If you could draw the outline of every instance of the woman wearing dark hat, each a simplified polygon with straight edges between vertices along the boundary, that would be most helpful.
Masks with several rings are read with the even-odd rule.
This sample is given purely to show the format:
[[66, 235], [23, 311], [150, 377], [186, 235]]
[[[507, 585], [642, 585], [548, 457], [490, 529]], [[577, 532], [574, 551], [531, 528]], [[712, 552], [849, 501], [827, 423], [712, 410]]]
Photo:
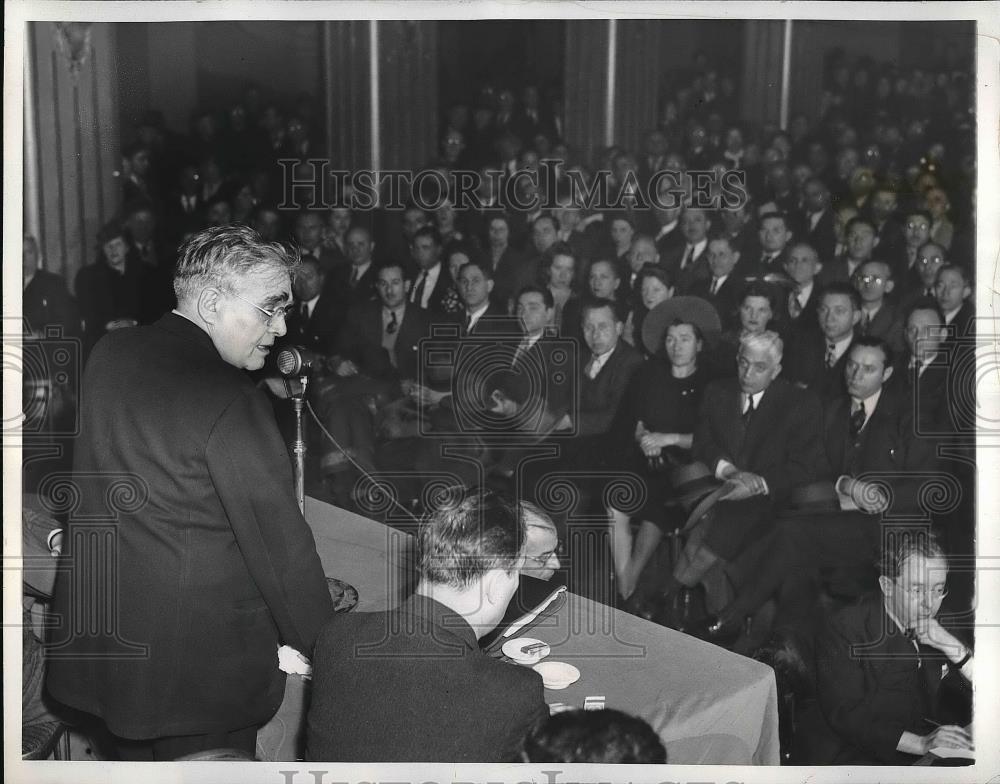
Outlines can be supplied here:
[[[630, 383], [611, 431], [620, 465], [630, 467], [646, 481], [646, 502], [634, 516], [614, 507], [608, 507], [618, 591], [623, 599], [629, 599], [636, 588], [640, 574], [652, 556], [662, 537], [662, 526], [672, 530], [683, 521], [679, 507], [676, 511], [664, 505], [674, 497], [668, 476], [674, 468], [691, 462], [692, 433], [707, 375], [699, 365], [699, 355], [703, 347], [718, 334], [720, 327], [718, 315], [710, 304], [696, 297], [679, 297], [662, 303], [651, 310], [644, 323], [643, 341], [653, 358], [638, 371]], [[639, 520], [639, 530], [634, 542], [630, 524], [632, 519]]]

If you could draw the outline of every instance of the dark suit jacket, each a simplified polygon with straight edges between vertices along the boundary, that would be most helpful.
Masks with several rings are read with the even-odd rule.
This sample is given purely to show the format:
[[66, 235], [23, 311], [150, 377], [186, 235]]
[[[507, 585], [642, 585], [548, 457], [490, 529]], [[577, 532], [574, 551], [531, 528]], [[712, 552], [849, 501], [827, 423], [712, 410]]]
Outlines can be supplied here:
[[[661, 260], [676, 252], [679, 246], [682, 254], [686, 242], [678, 220], [677, 225], [669, 232], [655, 240], [658, 254], [659, 253]], [[659, 231], [663, 227], [657, 226], [651, 235], [656, 237]]]
[[[244, 372], [223, 361], [207, 334], [184, 317], [168, 313], [153, 326], [117, 331], [103, 339], [92, 353], [83, 382], [81, 429], [73, 460], [80, 500], [66, 530], [66, 571], [58, 577], [54, 610], [62, 617], [84, 623], [80, 612], [115, 621], [113, 630], [74, 635], [71, 623], [56, 636], [47, 687], [64, 704], [101, 717], [114, 734], [133, 739], [234, 730], [269, 720], [283, 699], [284, 675], [277, 669], [276, 648], [282, 641], [309, 656], [319, 631], [333, 611], [312, 534], [297, 507], [287, 450], [276, 427], [270, 402]], [[97, 590], [101, 575], [80, 574], [81, 565], [97, 561], [109, 545], [87, 534], [94, 517], [109, 518], [114, 560], [114, 617], [105, 606], [89, 606], [79, 589]]]
[[822, 399], [838, 396], [845, 393], [844, 370], [849, 352], [849, 348], [831, 368], [826, 367], [826, 338], [820, 330], [794, 331], [790, 336], [782, 362], [782, 377], [790, 381], [804, 385], [814, 392]]
[[974, 318], [975, 320], [974, 306], [971, 302], [966, 301], [952, 320], [950, 326], [954, 333], [954, 338], [949, 337], [948, 340], [956, 339], [960, 340], [964, 337], [971, 337], [974, 333]]
[[523, 372], [535, 383], [539, 383], [549, 411], [559, 418], [568, 411], [574, 399], [576, 383], [579, 373], [579, 353], [572, 344], [568, 344], [564, 338], [549, 338], [544, 336], [537, 341], [513, 363], [512, 368], [515, 372]]
[[93, 264], [82, 268], [77, 273], [75, 288], [81, 316], [84, 323], [84, 350], [86, 354], [106, 332], [105, 327], [109, 321], [127, 318], [134, 319], [143, 324], [150, 323], [163, 314], [163, 299], [159, 281], [151, 269], [135, 261], [127, 260], [124, 274], [119, 274], [101, 260]]
[[417, 593], [390, 613], [358, 613], [338, 615], [322, 632], [313, 659], [313, 693], [308, 715], [306, 758], [313, 761], [450, 762], [508, 762], [517, 760], [522, 738], [535, 721], [548, 714], [540, 676], [530, 669], [500, 662], [481, 653], [473, 628], [447, 607]]
[[686, 267], [681, 271], [680, 266], [687, 246], [686, 241], [665, 257], [661, 257], [661, 265], [669, 272], [675, 283], [675, 295], [686, 295], [690, 293], [698, 281], [711, 280], [712, 275], [707, 263], [707, 244], [702, 252], [691, 259]]
[[576, 423], [578, 435], [589, 436], [606, 433], [609, 429], [632, 375], [644, 361], [638, 351], [620, 339], [617, 347], [594, 379], [590, 379], [586, 374], [586, 368], [590, 361], [589, 357], [581, 357], [580, 395], [579, 410]]
[[519, 322], [515, 317], [507, 316], [505, 310], [499, 306], [491, 303], [484, 314], [474, 324], [471, 332], [467, 332], [465, 326], [467, 315], [464, 310], [458, 315], [461, 321], [460, 336], [465, 337], [470, 335], [476, 337], [506, 336], [510, 338], [518, 334], [521, 329]]
[[338, 337], [344, 325], [345, 319], [345, 309], [330, 290], [326, 289], [320, 295], [308, 319], [304, 319], [299, 309], [300, 303], [296, 303], [296, 309], [291, 312], [286, 321], [287, 333], [280, 340], [281, 346], [301, 346], [327, 356], [335, 354]]
[[711, 303], [719, 314], [723, 330], [739, 329], [738, 311], [743, 290], [746, 286], [735, 268], [719, 288], [714, 295], [710, 293], [712, 279], [696, 281], [689, 294], [700, 297]]
[[881, 594], [876, 598], [842, 610], [832, 617], [818, 640], [816, 669], [819, 700], [823, 715], [839, 741], [829, 760], [814, 760], [819, 764], [884, 764], [911, 765], [916, 759], [895, 749], [904, 730], [925, 736], [932, 728], [924, 719], [933, 720], [943, 661], [934, 649], [922, 648], [924, 663], [912, 642], [905, 637], [885, 611]]
[[[834, 219], [833, 210], [829, 207], [824, 210], [815, 227], [808, 232], [807, 237], [808, 241], [817, 251], [820, 261], [824, 264], [831, 260], [835, 249], [836, 241], [834, 230]], [[805, 228], [809, 226], [809, 217], [807, 214], [804, 219]]]
[[496, 264], [493, 275], [494, 287], [491, 293], [491, 300], [501, 308], [506, 309], [510, 301], [517, 296], [518, 291], [525, 283], [525, 258], [509, 245]]
[[859, 334], [877, 337], [886, 341], [895, 352], [900, 352], [904, 349], [903, 328], [899, 313], [893, 304], [884, 300], [882, 305], [868, 326], [864, 325], [864, 311], [858, 327]]
[[68, 293], [64, 278], [60, 275], [39, 269], [35, 273], [28, 285], [23, 291], [22, 312], [26, 331], [44, 332], [46, 326], [56, 326], [62, 328], [64, 336], [77, 336], [80, 331], [80, 320], [75, 300]]
[[918, 491], [928, 480], [936, 465], [933, 439], [916, 435], [912, 408], [894, 385], [885, 385], [874, 410], [860, 433], [852, 440], [850, 432], [851, 399], [846, 395], [827, 401], [824, 407], [824, 443], [827, 460], [832, 479], [845, 475], [857, 478], [867, 475], [873, 479], [886, 479], [892, 489], [893, 500], [890, 512], [919, 512]]
[[802, 390], [780, 377], [773, 381], [764, 393], [748, 426], [744, 426], [741, 410], [741, 395], [738, 381], [734, 378], [716, 380], [707, 386], [694, 432], [693, 455], [695, 460], [705, 463], [714, 473], [721, 458], [741, 469], [758, 474], [767, 481], [771, 502], [779, 507], [792, 488], [814, 481], [822, 464], [822, 445], [820, 439], [821, 408], [818, 398], [808, 390]]
[[[449, 289], [452, 285], [451, 277], [447, 267], [442, 263], [441, 268], [433, 289], [428, 300], [428, 306], [426, 310], [439, 316], [446, 314], [445, 304], [445, 299]], [[410, 298], [414, 293], [417, 288], [421, 272], [418, 272], [413, 281], [410, 294], [407, 295], [407, 302], [421, 307], [419, 302], [411, 302]]]
[[956, 427], [950, 402], [949, 379], [951, 365], [946, 354], [940, 351], [921, 373], [918, 368], [909, 368], [910, 356], [908, 352], [900, 356], [889, 384], [896, 388], [903, 401], [903, 405], [909, 407], [915, 418], [915, 433], [923, 435], [956, 433]]
[[377, 296], [376, 286], [378, 269], [373, 262], [352, 288], [350, 282], [352, 268], [350, 264], [340, 265], [335, 269], [326, 285], [336, 296], [345, 310], [361, 303], [375, 300]]
[[394, 368], [387, 352], [382, 346], [382, 302], [360, 304], [350, 312], [338, 343], [337, 354], [356, 363], [361, 371], [375, 378], [386, 380], [418, 378], [419, 352], [418, 343], [430, 334], [430, 324], [428, 314], [412, 303], [407, 303], [399, 328], [395, 345], [396, 365]]

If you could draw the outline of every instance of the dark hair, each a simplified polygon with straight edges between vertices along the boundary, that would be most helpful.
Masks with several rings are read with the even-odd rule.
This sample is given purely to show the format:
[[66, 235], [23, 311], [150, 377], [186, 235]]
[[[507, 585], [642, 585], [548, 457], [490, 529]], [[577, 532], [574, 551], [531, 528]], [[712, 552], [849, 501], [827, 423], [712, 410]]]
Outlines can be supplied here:
[[822, 302], [822, 299], [829, 294], [844, 295], [850, 299], [854, 310], [860, 311], [862, 306], [859, 292], [849, 283], [844, 281], [833, 281], [821, 288], [818, 293], [818, 302]]
[[667, 760], [666, 750], [658, 735], [646, 721], [614, 709], [588, 710], [574, 710], [557, 713], [538, 722], [529, 732], [523, 741], [523, 754], [526, 761], [537, 763], [573, 763], [664, 764]]
[[777, 315], [778, 311], [778, 302], [774, 287], [758, 280], [749, 282], [743, 289], [740, 296], [740, 306], [749, 297], [761, 297], [767, 299], [771, 308], [773, 317]]
[[877, 235], [877, 229], [874, 223], [869, 219], [859, 214], [849, 220], [845, 226], [844, 231], [845, 235], [856, 225], [864, 225], [869, 227], [873, 233]]
[[911, 301], [903, 311], [902, 315], [903, 325], [907, 323], [910, 317], [915, 311], [922, 310], [926, 310], [933, 311], [937, 316], [941, 325], [945, 324], [945, 317], [936, 298], [924, 296]]
[[664, 268], [654, 264], [643, 264], [637, 275], [635, 284], [641, 288], [642, 281], [647, 278], [655, 278], [661, 282], [668, 289], [672, 288], [674, 284], [670, 273]]
[[944, 271], [956, 271], [961, 277], [965, 285], [971, 286], [973, 282], [967, 268], [961, 265], [950, 263], [945, 263], [938, 269], [937, 274], [938, 278]]
[[764, 221], [770, 219], [780, 219], [785, 227], [786, 231], [790, 230], [789, 219], [786, 213], [777, 211], [773, 211], [762, 214], [759, 218], [758, 222], [760, 226], [763, 226]]
[[935, 535], [924, 528], [890, 530], [883, 534], [883, 542], [878, 563], [881, 576], [894, 580], [900, 576], [902, 564], [910, 557], [919, 555], [928, 558], [946, 558], [945, 554]]
[[931, 214], [926, 209], [916, 207], [903, 211], [903, 218], [909, 218], [914, 216], [918, 216], [923, 218], [927, 221], [929, 225], [933, 225], [933, 220]]
[[112, 220], [103, 225], [99, 230], [97, 234], [97, 243], [101, 247], [115, 238], [127, 239], [128, 235], [123, 225], [116, 220]]
[[480, 270], [485, 278], [488, 280], [493, 280], [493, 271], [491, 266], [480, 259], [473, 258], [460, 266], [458, 272], [459, 277], [466, 268], [474, 268]]
[[393, 269], [399, 269], [402, 274], [403, 281], [408, 280], [407, 269], [405, 264], [399, 261], [387, 259], [376, 266], [375, 275], [377, 280], [382, 270]]
[[428, 225], [423, 226], [415, 232], [411, 242], [415, 242], [419, 237], [429, 237], [437, 247], [441, 247], [443, 243], [440, 233], [435, 227]]
[[700, 327], [693, 320], [676, 317], [667, 326], [667, 328], [664, 332], [664, 343], [670, 328], [678, 326], [691, 326], [698, 341], [704, 342], [704, 336]]
[[892, 367], [895, 359], [895, 353], [888, 343], [882, 338], [872, 335], [862, 335], [854, 338], [851, 343], [849, 350], [850, 351], [857, 347], [863, 347], [877, 349], [883, 353], [884, 357], [884, 367], [888, 368]]
[[143, 151], [149, 154], [149, 148], [141, 142], [136, 141], [126, 146], [122, 151], [122, 158], [125, 160], [131, 160], [134, 156]]
[[417, 534], [418, 570], [421, 577], [432, 583], [461, 588], [467, 587], [493, 569], [500, 568], [509, 573], [517, 570], [525, 535], [525, 526], [517, 505], [511, 499], [492, 490], [478, 486], [470, 489], [454, 487], [445, 492], [439, 506], [422, 520]]
[[594, 310], [608, 308], [612, 311], [614, 317], [617, 322], [624, 322], [625, 318], [623, 313], [621, 304], [617, 301], [609, 299], [603, 298], [588, 297], [583, 300], [581, 308], [581, 321], [585, 318], [588, 312]]
[[554, 298], [549, 288], [535, 285], [528, 285], [521, 288], [518, 292], [514, 302], [518, 301], [522, 295], [531, 293], [540, 294], [543, 298], [546, 309], [552, 309], [554, 306]]
[[560, 230], [560, 222], [556, 216], [549, 212], [542, 212], [532, 223], [532, 229], [540, 220], [549, 220], [552, 222], [553, 226], [557, 232]]

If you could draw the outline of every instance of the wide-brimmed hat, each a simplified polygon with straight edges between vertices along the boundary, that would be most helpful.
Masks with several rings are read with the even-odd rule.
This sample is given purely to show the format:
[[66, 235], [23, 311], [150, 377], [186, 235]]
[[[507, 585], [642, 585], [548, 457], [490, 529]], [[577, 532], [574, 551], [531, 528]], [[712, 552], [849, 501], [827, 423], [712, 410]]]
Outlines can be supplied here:
[[704, 463], [696, 462], [678, 466], [670, 471], [670, 483], [673, 489], [674, 498], [687, 511], [693, 509], [699, 501], [716, 489], [722, 484]]
[[651, 354], [659, 353], [663, 348], [664, 340], [668, 327], [678, 320], [696, 325], [707, 343], [712, 345], [721, 332], [721, 321], [714, 306], [702, 298], [693, 296], [681, 296], [668, 299], [657, 305], [645, 315], [642, 327], [642, 339], [645, 346]]

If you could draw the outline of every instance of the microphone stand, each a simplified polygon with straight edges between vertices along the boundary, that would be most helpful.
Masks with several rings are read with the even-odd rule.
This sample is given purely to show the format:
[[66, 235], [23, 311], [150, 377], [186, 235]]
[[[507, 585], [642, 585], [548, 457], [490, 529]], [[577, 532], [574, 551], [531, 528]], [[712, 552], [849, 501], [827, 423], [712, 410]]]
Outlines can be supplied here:
[[298, 378], [302, 389], [296, 394], [292, 394], [291, 399], [295, 416], [295, 436], [292, 446], [292, 450], [294, 458], [293, 465], [293, 471], [296, 499], [300, 510], [304, 515], [304, 494], [306, 443], [305, 439], [303, 414], [306, 390], [308, 381], [308, 375], [304, 373]]

